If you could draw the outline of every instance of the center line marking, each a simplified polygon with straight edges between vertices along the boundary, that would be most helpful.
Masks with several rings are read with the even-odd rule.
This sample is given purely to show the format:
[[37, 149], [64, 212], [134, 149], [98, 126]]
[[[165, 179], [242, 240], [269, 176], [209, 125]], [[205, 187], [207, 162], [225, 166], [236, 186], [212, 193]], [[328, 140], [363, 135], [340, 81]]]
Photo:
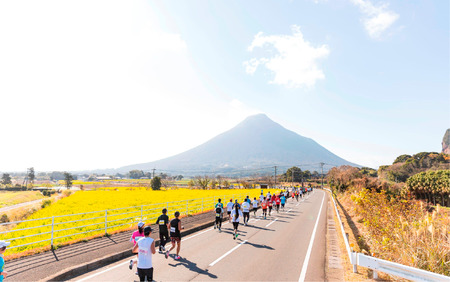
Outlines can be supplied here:
[[277, 218], [275, 219], [271, 222], [264, 227], [266, 227], [270, 226], [272, 224], [279, 219]]
[[209, 265], [209, 266], [213, 266], [214, 265], [224, 258], [228, 255], [230, 254], [238, 248], [247, 242], [249, 240], [246, 240], [240, 243], [240, 244], [236, 246], [226, 253], [216, 260], [210, 264]]

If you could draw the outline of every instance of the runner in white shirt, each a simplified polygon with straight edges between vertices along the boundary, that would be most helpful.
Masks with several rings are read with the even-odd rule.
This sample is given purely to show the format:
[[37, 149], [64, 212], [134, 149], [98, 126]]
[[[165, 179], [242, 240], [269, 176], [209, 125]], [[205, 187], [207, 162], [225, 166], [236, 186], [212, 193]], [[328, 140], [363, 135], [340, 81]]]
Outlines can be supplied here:
[[231, 222], [231, 213], [233, 209], [233, 203], [231, 198], [230, 201], [228, 203], [226, 207], [227, 209], [227, 213], [229, 218], [229, 222]]
[[249, 202], [245, 200], [242, 204], [243, 215], [244, 225], [247, 226], [248, 224], [250, 208], [250, 204]]
[[256, 217], [256, 213], [258, 206], [258, 201], [255, 196], [254, 199], [252, 203], [253, 207], [254, 216]]
[[150, 236], [152, 230], [150, 226], [144, 227], [144, 235], [145, 237], [138, 240], [132, 251], [139, 254], [139, 258], [137, 266], [138, 270], [140, 281], [144, 281], [147, 277], [147, 281], [153, 281], [153, 275], [152, 254], [156, 254], [155, 244], [154, 240]]
[[262, 192], [259, 198], [260, 200], [261, 203], [265, 198], [263, 194]]
[[233, 210], [231, 214], [232, 221], [233, 225], [234, 232], [233, 237], [234, 241], [238, 236], [239, 234], [237, 233], [240, 220], [243, 216], [243, 214], [241, 210], [240, 210], [237, 205]]
[[270, 191], [269, 191], [266, 196], [266, 199], [270, 199], [271, 197]]

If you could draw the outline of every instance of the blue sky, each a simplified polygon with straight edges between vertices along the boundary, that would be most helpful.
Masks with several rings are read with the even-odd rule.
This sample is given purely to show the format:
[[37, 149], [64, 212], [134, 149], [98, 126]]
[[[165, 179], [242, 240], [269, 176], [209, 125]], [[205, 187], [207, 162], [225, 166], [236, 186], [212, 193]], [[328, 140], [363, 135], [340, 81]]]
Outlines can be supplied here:
[[[450, 127], [449, 1], [310, 0], [286, 1], [191, 1], [45, 1], [22, 3], [7, 1], [0, 3], [0, 35], [4, 43], [0, 48], [0, 91], [5, 104], [0, 115], [5, 136], [15, 136], [0, 140], [0, 171], [24, 170], [32, 165], [37, 170], [76, 170], [114, 167], [164, 158], [191, 148], [234, 126], [248, 115], [263, 112], [275, 121], [299, 134], [313, 139], [334, 153], [352, 162], [373, 167], [391, 163], [398, 155], [441, 150], [440, 143], [446, 129]], [[31, 147], [26, 140], [30, 137], [34, 141]], [[18, 108], [25, 112], [18, 117]]]

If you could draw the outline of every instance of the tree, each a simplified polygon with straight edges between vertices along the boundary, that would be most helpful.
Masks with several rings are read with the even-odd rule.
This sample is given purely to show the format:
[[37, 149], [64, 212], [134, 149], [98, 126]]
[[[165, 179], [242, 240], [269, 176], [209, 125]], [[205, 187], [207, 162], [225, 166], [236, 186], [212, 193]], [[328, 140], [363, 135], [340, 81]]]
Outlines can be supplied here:
[[27, 176], [31, 184], [32, 183], [33, 183], [35, 179], [35, 172], [34, 167], [32, 167], [28, 169], [28, 173]]
[[142, 170], [131, 170], [130, 172], [129, 170], [129, 174], [128, 172], [130, 178], [133, 179], [141, 179], [139, 178], [144, 177], [144, 174]]
[[281, 175], [281, 179], [284, 179], [284, 181], [289, 182], [300, 182], [302, 181], [303, 173], [301, 169], [295, 166], [290, 168], [285, 173]]
[[73, 174], [67, 173], [69, 172], [64, 172], [64, 176], [65, 186], [68, 190], [69, 189], [72, 187], [72, 182], [74, 179], [72, 175]]
[[3, 173], [2, 178], [2, 184], [6, 186], [11, 185], [12, 185], [12, 180], [10, 174], [6, 173]]
[[196, 185], [203, 189], [205, 189], [207, 188], [209, 183], [210, 183], [210, 179], [209, 177], [205, 175], [204, 177], [198, 176], [195, 177], [195, 181]]
[[152, 190], [160, 190], [161, 186], [161, 178], [158, 176], [154, 176], [156, 177], [152, 178], [151, 183]]

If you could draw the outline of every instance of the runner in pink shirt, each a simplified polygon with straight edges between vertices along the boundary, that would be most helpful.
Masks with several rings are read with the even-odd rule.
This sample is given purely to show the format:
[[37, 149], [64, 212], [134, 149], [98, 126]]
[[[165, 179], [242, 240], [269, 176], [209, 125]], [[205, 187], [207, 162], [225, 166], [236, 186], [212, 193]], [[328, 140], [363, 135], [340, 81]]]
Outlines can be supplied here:
[[[138, 230], [134, 231], [129, 241], [133, 243], [133, 247], [135, 246], [138, 240], [145, 237], [144, 232], [144, 227], [145, 223], [143, 222], [139, 222], [138, 225]], [[138, 260], [138, 253], [137, 256], [136, 260], [130, 260], [129, 267], [130, 271], [132, 269], [134, 264], [137, 264]]]

